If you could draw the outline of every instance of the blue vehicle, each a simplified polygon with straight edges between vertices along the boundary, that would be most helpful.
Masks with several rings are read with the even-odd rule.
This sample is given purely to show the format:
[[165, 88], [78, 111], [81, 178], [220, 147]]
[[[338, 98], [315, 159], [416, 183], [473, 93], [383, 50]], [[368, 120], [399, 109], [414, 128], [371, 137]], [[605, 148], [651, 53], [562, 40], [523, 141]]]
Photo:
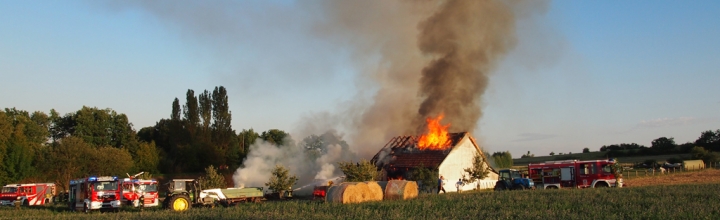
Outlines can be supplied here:
[[499, 179], [496, 183], [494, 189], [495, 191], [514, 190], [518, 190], [535, 189], [535, 184], [531, 179], [527, 178], [523, 178], [519, 171], [514, 169], [503, 169], [499, 171]]

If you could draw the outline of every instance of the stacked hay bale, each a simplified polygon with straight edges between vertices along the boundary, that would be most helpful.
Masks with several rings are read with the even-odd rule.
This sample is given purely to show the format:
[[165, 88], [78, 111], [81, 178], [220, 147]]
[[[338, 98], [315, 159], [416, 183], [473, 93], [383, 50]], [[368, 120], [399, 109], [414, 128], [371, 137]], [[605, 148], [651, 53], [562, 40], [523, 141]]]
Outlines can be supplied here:
[[384, 194], [383, 190], [380, 185], [377, 182], [371, 181], [367, 182], [364, 182], [366, 183], [370, 191], [371, 195], [370, 197], [365, 200], [367, 201], [379, 201], [383, 200]]
[[334, 186], [332, 186], [328, 189], [326, 199], [327, 202], [336, 202], [345, 204], [352, 203], [358, 203], [368, 201], [378, 201], [382, 200], [383, 196], [383, 191], [377, 183], [373, 182], [347, 182]]
[[343, 183], [333, 186], [331, 186], [328, 190], [326, 197], [326, 202], [336, 202], [344, 204], [353, 203], [357, 203], [362, 202], [362, 194], [354, 184], [347, 182]]
[[418, 187], [416, 181], [394, 180], [384, 181], [378, 183], [384, 191], [384, 200], [405, 200], [415, 198], [418, 196]]

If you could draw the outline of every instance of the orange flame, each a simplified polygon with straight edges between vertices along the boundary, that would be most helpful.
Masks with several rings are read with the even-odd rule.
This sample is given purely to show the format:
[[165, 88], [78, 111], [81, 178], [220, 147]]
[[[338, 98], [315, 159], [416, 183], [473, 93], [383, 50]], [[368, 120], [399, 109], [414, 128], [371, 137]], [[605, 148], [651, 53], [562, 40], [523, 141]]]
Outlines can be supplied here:
[[440, 114], [437, 118], [426, 118], [428, 132], [420, 137], [418, 141], [418, 148], [421, 150], [444, 150], [448, 147], [449, 136], [447, 131], [450, 124], [445, 125], [441, 125], [440, 122], [444, 117], [444, 114]]

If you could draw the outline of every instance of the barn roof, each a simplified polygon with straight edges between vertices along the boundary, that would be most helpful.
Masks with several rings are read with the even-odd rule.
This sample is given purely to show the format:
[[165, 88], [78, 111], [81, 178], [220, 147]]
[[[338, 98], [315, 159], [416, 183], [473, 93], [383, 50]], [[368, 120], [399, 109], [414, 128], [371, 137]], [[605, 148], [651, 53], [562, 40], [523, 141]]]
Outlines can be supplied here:
[[[437, 167], [443, 162], [450, 152], [465, 136], [469, 136], [469, 132], [461, 132], [459, 133], [449, 133], [449, 147], [445, 150], [420, 150], [417, 148], [418, 136], [398, 136], [393, 138], [373, 157], [372, 162], [379, 166], [386, 166], [400, 168], [413, 168], [421, 165], [425, 167]], [[475, 142], [474, 138], [468, 137], [477, 150], [481, 151]], [[486, 155], [480, 152], [486, 162], [487, 160]], [[381, 161], [385, 159], [387, 161]]]

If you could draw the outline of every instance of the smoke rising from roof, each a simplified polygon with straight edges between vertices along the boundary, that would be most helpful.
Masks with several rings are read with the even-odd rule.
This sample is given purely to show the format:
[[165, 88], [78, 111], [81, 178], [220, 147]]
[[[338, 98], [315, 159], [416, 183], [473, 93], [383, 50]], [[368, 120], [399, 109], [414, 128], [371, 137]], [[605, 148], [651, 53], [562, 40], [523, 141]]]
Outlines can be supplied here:
[[[370, 87], [361, 83], [358, 97], [372, 97], [361, 105], [351, 105], [343, 113], [351, 118], [348, 134], [351, 143], [362, 157], [370, 157], [391, 138], [400, 135], [425, 133], [425, 119], [445, 113], [443, 124], [450, 123], [450, 132], [473, 132], [482, 115], [482, 96], [489, 85], [489, 77], [498, 64], [516, 44], [516, 24], [518, 17], [532, 16], [545, 10], [546, 2], [542, 1], [447, 0], [443, 1], [368, 1], [361, 3], [346, 1], [333, 1], [324, 10], [327, 22], [318, 25], [319, 33], [340, 43], [349, 44], [356, 49], [357, 64], [363, 72], [359, 77], [361, 81], [371, 79]], [[373, 95], [363, 94], [363, 91], [374, 91]]]
[[[115, 10], [140, 9], [185, 36], [193, 36], [218, 49], [218, 54], [234, 55], [234, 51], [244, 47], [267, 48], [290, 46], [284, 41], [296, 34], [308, 37], [310, 45], [331, 47], [341, 51], [350, 51], [353, 68], [358, 71], [355, 82], [357, 94], [332, 112], [312, 114], [301, 119], [297, 131], [293, 131], [293, 135], [300, 138], [329, 131], [346, 134], [350, 149], [362, 158], [370, 158], [393, 136], [424, 133], [425, 118], [445, 113], [443, 124], [450, 123], [450, 132], [473, 132], [482, 116], [482, 97], [489, 83], [489, 77], [498, 64], [516, 44], [516, 23], [518, 18], [535, 14], [545, 10], [546, 1], [454, 0], [395, 1], [389, 0], [264, 2], [267, 6], [258, 6], [260, 2], [230, 1], [136, 1], [110, 1], [106, 5]], [[346, 160], [348, 156], [337, 156], [336, 148], [332, 147], [318, 159], [323, 161], [294, 161], [291, 154], [259, 143], [250, 153], [236, 181], [257, 184], [267, 180], [266, 173], [276, 163], [294, 166], [301, 163], [313, 164], [316, 168], [303, 171], [319, 177], [338, 174], [332, 165], [341, 159]], [[287, 75], [279, 78], [290, 81], [310, 79], [335, 74], [323, 73], [324, 68], [302, 66], [311, 77], [293, 73], [270, 73]], [[273, 55], [267, 59], [277, 56], [290, 57], [291, 62], [308, 63], [324, 57], [313, 58], [300, 54], [289, 53]], [[301, 148], [293, 148], [292, 153], [303, 152]], [[227, 58], [229, 63], [236, 62], [235, 58]], [[328, 61], [322, 65], [330, 66], [332, 61]]]

